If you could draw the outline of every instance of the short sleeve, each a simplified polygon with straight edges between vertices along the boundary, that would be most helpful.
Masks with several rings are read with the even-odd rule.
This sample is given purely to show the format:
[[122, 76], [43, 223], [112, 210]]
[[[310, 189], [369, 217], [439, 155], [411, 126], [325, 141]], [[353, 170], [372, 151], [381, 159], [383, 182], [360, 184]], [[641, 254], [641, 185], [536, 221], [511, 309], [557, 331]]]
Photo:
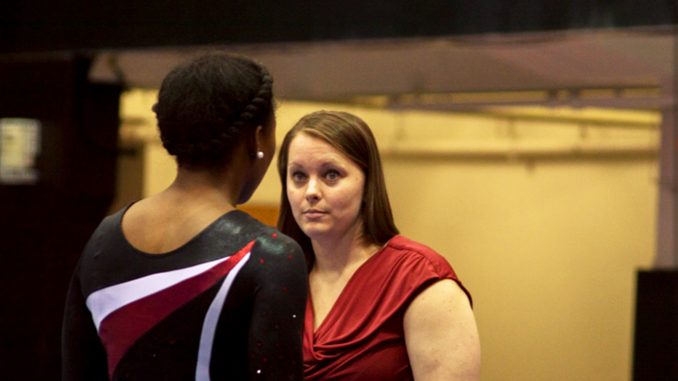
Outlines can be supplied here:
[[400, 270], [398, 271], [402, 276], [400, 281], [407, 289], [407, 293], [408, 297], [403, 302], [403, 308], [406, 309], [410, 302], [420, 293], [432, 284], [444, 279], [448, 279], [457, 283], [467, 296], [472, 305], [472, 299], [470, 293], [463, 284], [448, 261], [438, 253], [426, 248], [427, 250], [407, 251], [402, 254], [402, 259], [399, 264]]

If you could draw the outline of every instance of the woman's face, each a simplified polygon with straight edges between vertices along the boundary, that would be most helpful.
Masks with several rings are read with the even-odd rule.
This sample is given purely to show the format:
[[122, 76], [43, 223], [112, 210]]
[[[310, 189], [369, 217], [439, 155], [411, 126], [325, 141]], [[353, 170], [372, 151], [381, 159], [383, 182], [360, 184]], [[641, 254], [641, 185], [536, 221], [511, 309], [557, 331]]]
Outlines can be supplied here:
[[362, 233], [357, 230], [363, 228], [360, 214], [365, 177], [361, 168], [339, 151], [322, 140], [310, 136], [301, 132], [289, 144], [286, 182], [287, 195], [294, 218], [301, 229], [311, 240], [332, 239], [341, 239], [347, 234]]

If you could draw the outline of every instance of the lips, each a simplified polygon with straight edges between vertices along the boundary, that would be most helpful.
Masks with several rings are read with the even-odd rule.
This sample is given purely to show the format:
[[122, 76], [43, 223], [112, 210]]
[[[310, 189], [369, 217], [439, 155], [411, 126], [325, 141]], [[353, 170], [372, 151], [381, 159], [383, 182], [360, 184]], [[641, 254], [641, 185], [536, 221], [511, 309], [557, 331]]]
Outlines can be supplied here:
[[328, 213], [326, 212], [321, 210], [315, 209], [310, 209], [308, 210], [302, 212], [302, 213], [306, 218], [310, 219], [314, 219], [319, 218]]

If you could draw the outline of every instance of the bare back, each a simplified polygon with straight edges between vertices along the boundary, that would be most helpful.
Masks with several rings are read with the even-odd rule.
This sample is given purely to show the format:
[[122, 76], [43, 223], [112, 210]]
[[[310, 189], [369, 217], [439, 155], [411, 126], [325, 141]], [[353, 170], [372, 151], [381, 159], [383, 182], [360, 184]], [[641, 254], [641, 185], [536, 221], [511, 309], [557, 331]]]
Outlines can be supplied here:
[[160, 254], [169, 252], [183, 246], [223, 214], [234, 208], [229, 205], [215, 205], [199, 197], [193, 197], [181, 196], [167, 191], [133, 204], [124, 215], [122, 221], [122, 230], [129, 243], [140, 251], [151, 254]]

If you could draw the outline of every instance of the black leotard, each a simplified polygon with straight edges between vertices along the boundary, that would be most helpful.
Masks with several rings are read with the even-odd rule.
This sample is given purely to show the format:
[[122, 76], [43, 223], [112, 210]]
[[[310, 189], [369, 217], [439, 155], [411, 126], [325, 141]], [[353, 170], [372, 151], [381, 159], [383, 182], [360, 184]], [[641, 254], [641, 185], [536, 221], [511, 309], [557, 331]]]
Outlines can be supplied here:
[[132, 248], [123, 235], [120, 225], [124, 209], [103, 220], [86, 245], [73, 276], [65, 308], [63, 335], [63, 380], [178, 380], [302, 380], [301, 337], [307, 289], [306, 265], [300, 247], [291, 239], [240, 211], [232, 211], [222, 216], [181, 248], [165, 254], [147, 254]]

